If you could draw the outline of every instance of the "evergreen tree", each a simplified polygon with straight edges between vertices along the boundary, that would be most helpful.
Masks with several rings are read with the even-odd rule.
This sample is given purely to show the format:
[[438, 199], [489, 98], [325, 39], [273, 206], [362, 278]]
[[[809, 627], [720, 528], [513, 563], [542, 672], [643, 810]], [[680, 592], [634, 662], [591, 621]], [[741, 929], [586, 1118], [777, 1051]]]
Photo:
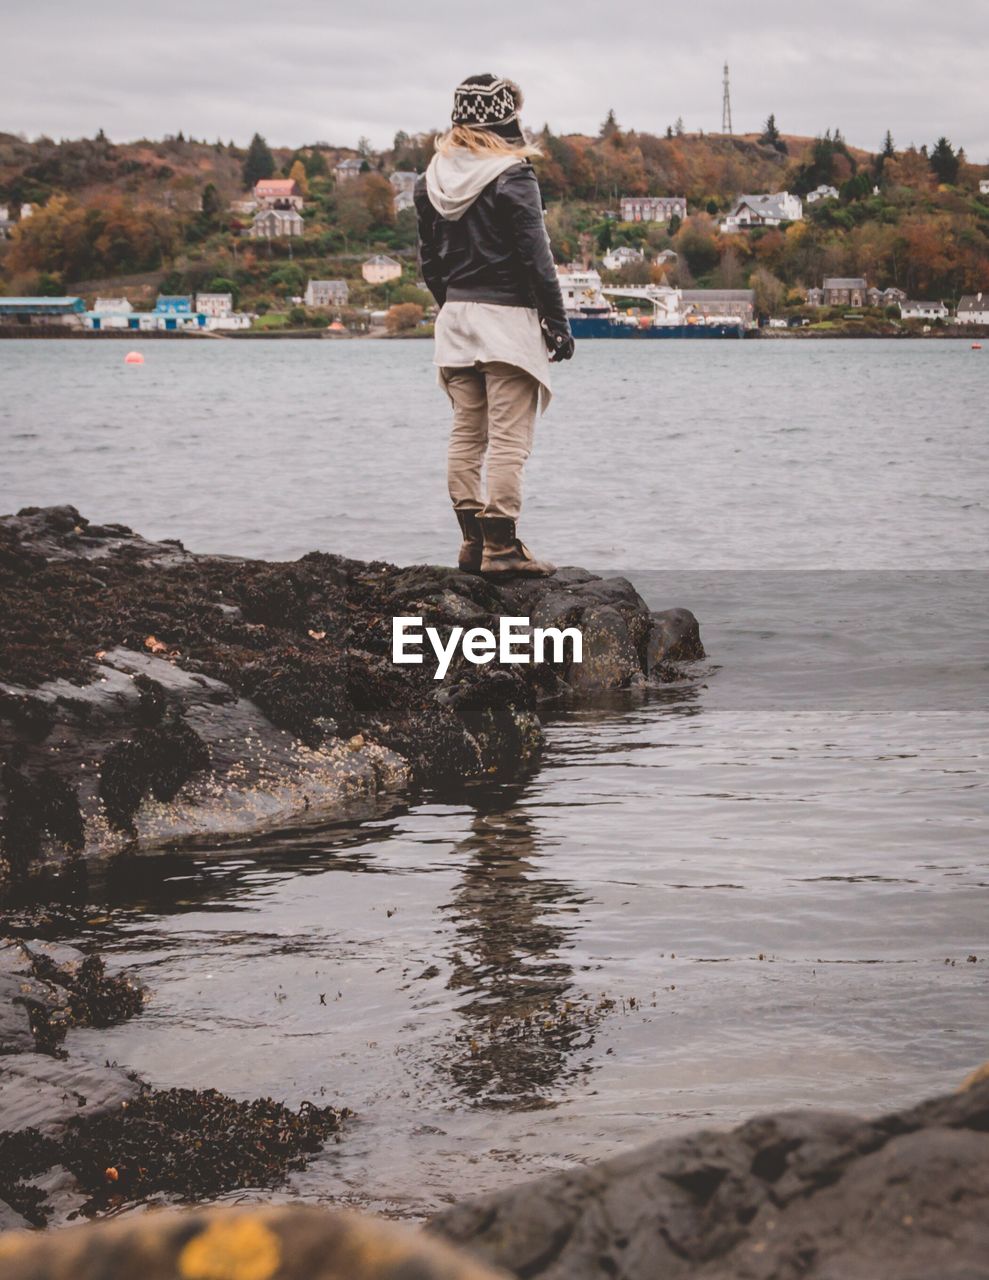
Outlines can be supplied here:
[[684, 136], [685, 128], [682, 116], [678, 116], [674, 126], [674, 132], [677, 137], [681, 137]]
[[775, 114], [771, 113], [766, 121], [763, 132], [759, 139], [761, 144], [773, 147], [779, 154], [788, 154], [788, 149], [778, 130], [775, 119]]
[[599, 135], [603, 139], [614, 137], [619, 131], [620, 126], [617, 121], [614, 109], [610, 108], [605, 119], [600, 126]]
[[259, 133], [255, 133], [248, 149], [243, 168], [243, 180], [246, 188], [253, 188], [257, 181], [272, 177], [275, 171], [275, 163], [272, 153], [265, 140]]
[[219, 193], [214, 183], [210, 182], [203, 189], [201, 200], [201, 211], [206, 222], [213, 223], [217, 221], [222, 211], [222, 202]]
[[881, 154], [884, 159], [890, 159], [895, 158], [895, 149], [894, 142], [891, 131], [887, 130], [885, 137]]
[[929, 158], [930, 167], [937, 177], [940, 183], [949, 185], [954, 184], [957, 180], [959, 168], [959, 159], [947, 138], [942, 136], [938, 140]]
[[666, 131], [666, 135], [665, 135], [667, 139], [672, 139], [674, 135], [672, 125], [668, 125]]

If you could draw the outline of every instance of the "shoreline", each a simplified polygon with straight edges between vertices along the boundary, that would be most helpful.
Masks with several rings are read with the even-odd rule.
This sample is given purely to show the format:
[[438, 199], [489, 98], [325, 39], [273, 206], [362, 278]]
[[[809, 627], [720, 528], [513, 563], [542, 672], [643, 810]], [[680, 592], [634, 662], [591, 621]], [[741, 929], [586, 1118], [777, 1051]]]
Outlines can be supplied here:
[[[60, 325], [33, 326], [0, 326], [0, 340], [33, 339], [50, 339], [141, 342], [148, 340], [212, 341], [217, 340], [323, 340], [339, 342], [355, 341], [421, 341], [430, 339], [433, 333], [328, 333], [321, 329], [304, 328], [271, 330], [177, 331], [82, 330]], [[800, 341], [855, 340], [951, 340], [977, 342], [989, 340], [989, 326], [956, 326], [927, 333], [896, 330], [885, 332], [865, 332], [854, 325], [844, 329], [819, 333], [807, 328], [780, 330], [765, 328], [745, 331], [741, 340]], [[603, 342], [612, 343], [615, 339], [584, 338], [578, 344]]]

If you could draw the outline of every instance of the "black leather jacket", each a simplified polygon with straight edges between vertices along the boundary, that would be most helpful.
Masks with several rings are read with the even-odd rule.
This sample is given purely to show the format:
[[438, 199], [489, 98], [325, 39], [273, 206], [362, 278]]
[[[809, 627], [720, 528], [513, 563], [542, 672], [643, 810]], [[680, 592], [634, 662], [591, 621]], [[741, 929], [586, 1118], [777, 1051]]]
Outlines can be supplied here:
[[444, 220], [433, 207], [427, 194], [425, 175], [417, 181], [414, 196], [418, 225], [423, 278], [438, 305], [457, 300], [534, 308], [552, 333], [571, 335], [542, 212], [542, 201], [534, 169], [529, 163], [514, 164], [489, 183], [459, 221]]

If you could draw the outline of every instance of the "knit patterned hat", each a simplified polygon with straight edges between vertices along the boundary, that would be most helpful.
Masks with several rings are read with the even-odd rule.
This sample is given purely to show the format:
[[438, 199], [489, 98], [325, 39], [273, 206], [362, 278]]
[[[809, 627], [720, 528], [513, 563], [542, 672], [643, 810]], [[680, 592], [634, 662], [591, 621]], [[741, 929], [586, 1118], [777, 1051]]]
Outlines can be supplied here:
[[489, 74], [469, 76], [455, 90], [453, 111], [451, 117], [453, 124], [489, 131], [513, 141], [524, 141], [517, 113], [523, 104], [523, 96], [519, 86], [512, 81]]

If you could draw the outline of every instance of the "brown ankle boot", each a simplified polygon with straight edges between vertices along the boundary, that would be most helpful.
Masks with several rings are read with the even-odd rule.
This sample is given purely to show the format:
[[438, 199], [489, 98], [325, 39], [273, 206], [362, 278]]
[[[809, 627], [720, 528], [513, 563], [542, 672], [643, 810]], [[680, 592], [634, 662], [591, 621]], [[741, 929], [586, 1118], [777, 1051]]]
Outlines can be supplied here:
[[464, 538], [459, 552], [458, 565], [461, 572], [480, 574], [483, 548], [483, 534], [479, 523], [477, 509], [454, 509]]
[[479, 572], [489, 577], [508, 576], [550, 576], [556, 572], [556, 565], [538, 561], [517, 537], [515, 521], [509, 518], [484, 516], [479, 518], [483, 533], [483, 555]]

